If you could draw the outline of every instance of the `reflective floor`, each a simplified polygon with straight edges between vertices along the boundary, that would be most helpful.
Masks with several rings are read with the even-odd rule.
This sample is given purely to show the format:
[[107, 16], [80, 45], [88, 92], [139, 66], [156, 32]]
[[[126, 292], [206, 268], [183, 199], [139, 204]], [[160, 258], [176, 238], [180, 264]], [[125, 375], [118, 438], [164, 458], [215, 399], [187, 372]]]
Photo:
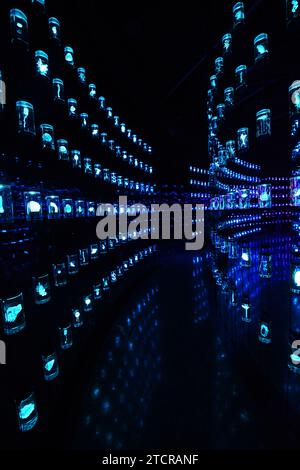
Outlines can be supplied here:
[[[288, 288], [280, 263], [285, 263], [284, 255], [277, 268], [272, 282], [262, 286], [263, 296], [254, 290], [259, 281], [254, 271], [247, 270], [248, 280], [239, 281], [253, 293], [252, 308], [253, 314], [260, 309], [254, 300], [268, 298], [267, 309], [273, 309], [274, 337], [270, 345], [259, 343], [255, 329], [255, 319], [251, 322], [240, 322], [238, 309], [233, 313], [225, 297], [216, 288], [208, 270], [209, 254], [204, 251], [199, 258], [191, 253], [171, 251], [161, 256], [158, 268], [135, 292], [131, 302], [124, 306], [105, 344], [91, 368], [89, 383], [81, 391], [76, 410], [69, 410], [70, 432], [65, 438], [67, 448], [86, 450], [117, 449], [164, 450], [221, 449], [276, 449], [297, 448], [297, 429], [295, 421], [298, 416], [299, 377], [288, 370], [284, 343], [287, 339], [287, 305], [278, 304], [279, 290]], [[245, 275], [232, 265], [237, 281]]]

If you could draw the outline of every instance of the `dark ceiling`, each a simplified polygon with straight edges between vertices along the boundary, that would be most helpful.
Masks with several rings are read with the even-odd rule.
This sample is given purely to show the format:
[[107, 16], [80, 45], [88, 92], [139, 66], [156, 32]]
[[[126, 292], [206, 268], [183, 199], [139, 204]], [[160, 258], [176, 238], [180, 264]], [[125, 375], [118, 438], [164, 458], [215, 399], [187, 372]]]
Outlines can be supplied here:
[[219, 39], [220, 31], [224, 32], [224, 23], [231, 27], [231, 8], [228, 8], [228, 19], [224, 18], [224, 0], [211, 0], [207, 2], [179, 4], [173, 3], [164, 7], [147, 2], [140, 6], [127, 2], [120, 6], [116, 1], [104, 4], [98, 0], [72, 1], [72, 7], [59, 0], [49, 0], [48, 4], [51, 9], [51, 14], [55, 14], [63, 20], [64, 28], [64, 42], [74, 46], [79, 53], [78, 65], [86, 65], [93, 73], [93, 77], [100, 86], [99, 92], [104, 95], [121, 117], [153, 144], [162, 169], [179, 175], [181, 171], [181, 162], [206, 162], [206, 123], [205, 112], [206, 82], [214, 51], [213, 47]]

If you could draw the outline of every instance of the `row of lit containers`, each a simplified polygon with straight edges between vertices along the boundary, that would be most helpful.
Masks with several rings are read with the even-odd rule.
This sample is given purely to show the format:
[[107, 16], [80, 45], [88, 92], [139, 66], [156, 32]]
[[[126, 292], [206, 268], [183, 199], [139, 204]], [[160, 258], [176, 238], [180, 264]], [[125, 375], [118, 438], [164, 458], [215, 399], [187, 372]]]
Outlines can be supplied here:
[[[102, 299], [102, 288], [105, 293], [133, 267], [157, 251], [155, 245], [138, 252], [127, 260], [125, 260], [108, 274], [105, 278], [99, 280], [99, 287], [92, 286], [93, 293], [89, 294], [82, 299], [82, 307], [73, 309], [70, 318], [70, 322], [58, 330], [59, 340], [59, 346], [62, 351], [72, 348], [73, 344], [73, 331], [83, 325], [84, 318], [82, 312], [90, 313], [94, 310], [96, 301]], [[14, 333], [17, 328], [19, 332], [25, 327], [26, 321], [22, 294], [11, 299], [2, 300], [2, 312], [5, 323], [9, 328], [9, 332], [14, 326]], [[34, 428], [38, 421], [38, 410], [36, 398], [34, 393], [31, 393], [16, 403], [18, 425], [20, 431], [25, 432]], [[59, 373], [58, 354], [54, 351], [41, 358], [41, 366], [44, 378], [47, 382], [52, 381], [58, 377]], [[49, 297], [50, 283], [48, 277], [47, 280], [41, 279], [36, 284], [36, 290], [43, 294], [44, 298]]]
[[[120, 130], [120, 135], [127, 137], [129, 142], [135, 144], [148, 155], [152, 153], [152, 149], [150, 145], [145, 142], [134, 133], [124, 122], [120, 121], [120, 117], [114, 114], [112, 108], [106, 105], [106, 99], [102, 96], [97, 97], [97, 86], [93, 83], [88, 83], [87, 78], [87, 73], [85, 67], [77, 67], [76, 72], [79, 84], [86, 86], [91, 99], [99, 101], [99, 109], [106, 111], [107, 119], [113, 119], [116, 129]], [[11, 37], [13, 43], [24, 44], [25, 47], [28, 47], [28, 20], [26, 14], [22, 11], [18, 9], [12, 9], [10, 12], [10, 19]], [[38, 49], [35, 53], [35, 68], [37, 74], [50, 79], [49, 58], [47, 52]], [[59, 20], [53, 17], [48, 19], [49, 31], [49, 39], [59, 44], [61, 41], [61, 25]], [[75, 58], [74, 49], [66, 45], [63, 49], [65, 63], [73, 69], [75, 69]], [[64, 84], [62, 80], [54, 77], [53, 81], [58, 91], [57, 98], [64, 101]]]
[[[114, 140], [109, 138], [107, 132], [101, 132], [98, 124], [89, 124], [89, 115], [86, 113], [79, 113], [77, 100], [73, 99], [67, 99], [68, 113], [68, 117], [72, 120], [78, 118], [80, 128], [87, 133], [93, 143], [97, 143], [109, 150], [111, 155], [121, 160], [131, 166], [139, 170], [149, 174], [153, 174], [153, 167], [132, 155], [129, 155], [127, 151], [116, 145]], [[55, 152], [56, 148], [59, 160], [70, 160], [69, 142], [65, 139], [55, 139], [55, 132], [54, 125], [43, 123], [39, 125], [40, 143], [42, 149]], [[17, 125], [17, 133], [23, 135], [36, 135], [36, 129], [34, 109], [32, 104], [25, 101], [17, 101], [16, 105]], [[82, 162], [78, 157], [77, 166]], [[77, 153], [80, 157], [80, 151], [77, 150]]]
[[[0, 222], [10, 222], [15, 219], [15, 213], [18, 214], [16, 218], [31, 221], [45, 219], [53, 220], [62, 218], [67, 219], [90, 217], [94, 217], [98, 216], [97, 209], [102, 206], [100, 202], [90, 201], [86, 201], [80, 198], [76, 199], [68, 197], [61, 197], [54, 192], [46, 196], [39, 191], [24, 191], [22, 197], [24, 204], [22, 210], [18, 207], [14, 208], [14, 199], [11, 186], [7, 185], [0, 185]], [[155, 194], [150, 187], [140, 188], [141, 193]], [[115, 214], [118, 214], [118, 205], [114, 207]]]

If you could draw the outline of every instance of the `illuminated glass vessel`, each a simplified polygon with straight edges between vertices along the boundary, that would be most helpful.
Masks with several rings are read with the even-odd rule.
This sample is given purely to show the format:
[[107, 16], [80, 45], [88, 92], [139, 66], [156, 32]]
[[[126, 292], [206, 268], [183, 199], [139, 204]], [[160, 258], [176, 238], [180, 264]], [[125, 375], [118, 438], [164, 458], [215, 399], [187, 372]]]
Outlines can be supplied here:
[[52, 267], [53, 277], [54, 281], [54, 285], [57, 287], [65, 286], [67, 283], [67, 271], [66, 264], [64, 263], [60, 263], [56, 264], [53, 264]]
[[76, 308], [75, 308], [73, 309], [72, 310], [72, 323], [74, 328], [80, 328], [83, 324], [83, 320], [80, 309]]
[[27, 191], [29, 192], [24, 192], [24, 200], [26, 215], [26, 219], [29, 221], [39, 219], [41, 219], [43, 214], [42, 213], [42, 200], [41, 193], [36, 191]]
[[71, 348], [73, 344], [72, 326], [71, 324], [64, 327], [60, 327], [59, 329], [60, 343], [61, 349], [66, 350]]
[[233, 140], [231, 140], [226, 142], [226, 148], [228, 152], [229, 156], [229, 158], [234, 158], [236, 155], [236, 142]]
[[34, 428], [38, 421], [38, 414], [36, 401], [34, 392], [29, 395], [29, 396], [17, 403], [16, 403], [18, 422], [19, 429], [21, 432], [25, 432], [29, 431]]
[[74, 56], [74, 51], [72, 47], [66, 46], [64, 49], [64, 54], [65, 60], [67, 64], [73, 67], [75, 65]]
[[46, 200], [47, 211], [47, 215], [48, 219], [55, 219], [60, 217], [60, 201], [58, 196], [54, 195], [49, 195], [51, 196], [46, 196], [45, 200]]
[[268, 208], [272, 207], [272, 185], [270, 184], [262, 184], [258, 186], [258, 204], [260, 208]]
[[17, 122], [18, 132], [21, 133], [34, 135], [36, 134], [35, 123], [34, 109], [32, 104], [28, 102], [24, 101], [17, 101], [16, 104]]
[[96, 99], [97, 95], [97, 89], [95, 84], [94, 83], [90, 83], [92, 84], [89, 84], [89, 94], [90, 98], [95, 99]]
[[289, 88], [289, 97], [290, 111], [290, 115], [291, 117], [296, 115], [299, 114], [300, 110], [300, 80], [295, 80]]
[[81, 152], [78, 150], [73, 150], [71, 151], [71, 155], [72, 167], [75, 168], [81, 168]]
[[14, 215], [13, 210], [13, 204], [11, 188], [9, 185], [6, 185], [0, 184], [0, 221], [10, 221], [12, 220]]
[[54, 131], [54, 127], [52, 125], [46, 124], [41, 124], [40, 127], [42, 148], [48, 150], [50, 150], [54, 151], [55, 149]]
[[245, 65], [239, 65], [235, 70], [235, 76], [236, 88], [239, 89], [247, 86], [247, 66]]
[[69, 153], [69, 145], [67, 140], [63, 139], [58, 139], [57, 141], [58, 155], [58, 159], [61, 160], [69, 161], [70, 158]]
[[224, 35], [223, 34], [222, 41], [223, 53], [224, 55], [228, 54], [232, 52], [232, 34], [228, 33]]
[[12, 335], [17, 333], [21, 331], [25, 328], [26, 324], [23, 297], [23, 293], [17, 294], [17, 296], [5, 299], [1, 301], [3, 325], [3, 330], [6, 335]]
[[42, 355], [43, 372], [45, 381], [51, 381], [55, 379], [59, 374], [59, 369], [56, 352], [46, 356]]
[[286, 0], [286, 9], [287, 19], [288, 23], [293, 20], [300, 17], [300, 4], [299, 0]]
[[290, 179], [290, 193], [291, 205], [299, 207], [300, 205], [300, 176], [298, 175], [296, 175], [291, 178]]
[[35, 64], [36, 74], [39, 75], [49, 78], [49, 61], [48, 54], [43, 51], [39, 50], [35, 52]]
[[69, 198], [63, 198], [61, 202], [61, 212], [64, 218], [73, 218], [74, 214], [74, 211], [73, 200]]
[[64, 94], [64, 83], [61, 79], [57, 78], [52, 79], [53, 91], [54, 100], [63, 102], [65, 101]]
[[244, 128], [240, 128], [237, 132], [237, 136], [238, 148], [239, 152], [246, 151], [249, 149], [249, 129], [245, 127]]
[[271, 134], [271, 110], [269, 109], [263, 109], [256, 113], [256, 136], [258, 139], [263, 137], [270, 136]]
[[244, 3], [242, 2], [237, 2], [237, 3], [233, 5], [233, 10], [232, 8], [233, 16], [233, 26], [236, 27], [239, 25], [244, 23], [245, 19], [245, 10]]
[[269, 53], [268, 36], [268, 34], [264, 33], [257, 35], [254, 41], [254, 54], [255, 62], [259, 62], [261, 60], [267, 57]]
[[215, 59], [215, 72], [217, 76], [222, 75], [224, 70], [224, 61], [223, 57], [219, 57]]
[[68, 99], [68, 113], [69, 117], [74, 118], [77, 116], [77, 112], [78, 106], [77, 100], [73, 98], [69, 98], [71, 99]]
[[227, 87], [224, 91], [224, 101], [226, 106], [228, 107], [232, 107], [234, 104], [234, 88], [232, 87]]
[[82, 67], [78, 67], [80, 68], [77, 68], [77, 75], [78, 79], [81, 84], [86, 84], [86, 69]]
[[58, 19], [54, 17], [50, 17], [48, 21], [49, 29], [49, 35], [51, 40], [54, 40], [60, 42], [61, 38], [61, 30], [60, 23]]
[[50, 275], [46, 274], [41, 276], [35, 277], [33, 277], [33, 285], [34, 299], [36, 304], [39, 305], [44, 304], [50, 301], [51, 296], [50, 293], [50, 281], [49, 276]]
[[10, 23], [11, 33], [12, 43], [17, 42], [24, 43], [27, 47], [28, 43], [28, 22], [27, 17], [21, 10], [17, 9], [13, 9], [11, 10], [10, 11]]

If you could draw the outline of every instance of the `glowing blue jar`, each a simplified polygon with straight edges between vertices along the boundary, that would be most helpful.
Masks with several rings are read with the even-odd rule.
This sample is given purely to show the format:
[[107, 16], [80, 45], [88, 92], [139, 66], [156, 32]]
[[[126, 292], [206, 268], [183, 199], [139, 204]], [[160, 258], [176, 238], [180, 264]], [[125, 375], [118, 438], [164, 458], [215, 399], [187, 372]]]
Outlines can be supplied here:
[[54, 78], [52, 81], [53, 93], [54, 101], [60, 101], [64, 102], [65, 101], [64, 92], [64, 83], [61, 79], [57, 78]]
[[83, 320], [80, 309], [76, 308], [73, 308], [72, 311], [72, 324], [74, 328], [80, 328], [83, 324]]
[[36, 425], [38, 421], [39, 416], [38, 415], [37, 405], [35, 395], [33, 392], [29, 396], [16, 403], [18, 423], [19, 430], [22, 432], [27, 432], [33, 429]]
[[72, 329], [72, 325], [70, 324], [64, 327], [60, 327], [59, 330], [60, 346], [62, 350], [66, 350], [71, 348], [73, 344], [73, 338]]
[[81, 113], [80, 116], [80, 120], [81, 128], [84, 129], [88, 129], [89, 127], [89, 115], [86, 113]]
[[227, 87], [224, 91], [224, 101], [226, 106], [228, 107], [232, 107], [234, 104], [234, 88], [232, 87]]
[[74, 213], [73, 200], [69, 198], [64, 198], [66, 199], [62, 199], [61, 204], [61, 211], [64, 218], [72, 218], [74, 217]]
[[49, 355], [42, 355], [43, 374], [44, 376], [45, 381], [51, 381], [58, 377], [59, 373], [59, 369], [56, 352], [53, 353]]
[[75, 168], [80, 168], [82, 167], [81, 160], [81, 154], [80, 150], [73, 150], [71, 151], [71, 155], [72, 167]]
[[232, 52], [232, 34], [228, 33], [224, 35], [223, 34], [222, 41], [223, 54], [226, 55]]
[[83, 300], [82, 298], [83, 304], [83, 311], [85, 312], [89, 312], [93, 310], [93, 298], [92, 294], [90, 294], [83, 296]]
[[50, 275], [47, 274], [36, 277], [33, 277], [32, 282], [33, 280], [33, 286], [34, 300], [37, 305], [39, 305], [44, 304], [49, 302], [51, 298], [50, 287], [50, 281], [49, 276]]
[[271, 110], [269, 109], [263, 109], [256, 113], [256, 137], [259, 139], [267, 136], [271, 136]]
[[45, 201], [46, 201], [47, 213], [47, 217], [49, 220], [54, 219], [56, 219], [60, 217], [60, 201], [58, 196], [54, 195], [49, 195], [51, 196], [46, 196]]
[[242, 209], [249, 209], [250, 207], [250, 193], [249, 189], [244, 188], [239, 190], [239, 208]]
[[286, 0], [286, 9], [287, 21], [288, 23], [297, 18], [299, 18], [300, 14], [300, 2], [297, 0]]
[[40, 127], [42, 148], [46, 150], [49, 150], [54, 151], [55, 149], [54, 128], [52, 125], [47, 124], [41, 124]]
[[26, 220], [30, 221], [35, 220], [41, 219], [43, 215], [42, 212], [42, 200], [41, 193], [36, 191], [27, 191], [29, 192], [24, 192], [24, 200], [26, 216]]
[[64, 57], [67, 64], [73, 67], [74, 67], [75, 63], [74, 58], [74, 52], [73, 48], [72, 48], [68, 46], [64, 47]]
[[69, 145], [67, 140], [63, 139], [58, 139], [57, 141], [58, 155], [58, 159], [60, 160], [69, 161], [70, 157], [69, 152]]
[[69, 99], [68, 100], [68, 116], [72, 118], [76, 118], [77, 116], [78, 104], [76, 99], [72, 98], [71, 98]]
[[77, 68], [77, 75], [78, 79], [81, 84], [86, 84], [86, 69], [82, 67], [78, 67], [80, 68]]
[[99, 125], [97, 124], [91, 124], [91, 134], [93, 139], [98, 140], [99, 140], [100, 131], [99, 130]]
[[67, 255], [67, 264], [68, 274], [72, 276], [73, 275], [77, 274], [79, 271], [79, 266], [78, 255], [76, 254], [70, 254], [72, 255]]
[[83, 165], [84, 173], [92, 175], [93, 173], [93, 166], [92, 159], [88, 157], [85, 157], [83, 160]]
[[269, 34], [263, 33], [255, 37], [254, 42], [254, 54], [255, 62], [259, 62], [259, 61], [264, 59], [268, 56], [269, 52], [268, 35]]
[[60, 23], [58, 19], [54, 17], [50, 17], [48, 21], [50, 39], [56, 41], [60, 42], [61, 38], [61, 28]]
[[300, 80], [295, 80], [289, 88], [289, 97], [290, 111], [290, 115], [291, 117], [296, 115], [300, 113]]
[[92, 99], [96, 99], [97, 95], [97, 89], [95, 84], [94, 83], [90, 83], [92, 84], [89, 84], [89, 97]]
[[296, 175], [291, 178], [290, 179], [290, 193], [291, 205], [298, 207], [300, 206], [300, 175]]
[[247, 83], [247, 66], [245, 65], [239, 65], [235, 70], [235, 74], [236, 88], [238, 89], [246, 87]]
[[228, 152], [229, 158], [232, 159], [236, 156], [236, 142], [233, 140], [231, 140], [226, 142], [226, 148]]
[[237, 138], [238, 148], [239, 152], [243, 152], [249, 150], [249, 129], [245, 127], [243, 128], [238, 129], [237, 134]]
[[12, 220], [14, 215], [13, 212], [13, 204], [11, 188], [9, 185], [6, 185], [0, 184], [0, 221], [10, 221]]
[[75, 201], [74, 205], [75, 217], [85, 217], [85, 203], [82, 199]]
[[232, 8], [233, 16], [233, 26], [234, 28], [241, 24], [243, 24], [245, 20], [245, 7], [243, 2], [237, 2], [237, 3], [233, 5], [233, 10]]
[[95, 163], [94, 166], [94, 174], [95, 178], [102, 178], [102, 168], [101, 164], [97, 163]]
[[215, 59], [215, 72], [216, 76], [219, 76], [223, 74], [224, 68], [224, 61], [223, 57], [219, 57]]
[[4, 299], [0, 301], [2, 313], [3, 328], [6, 335], [12, 335], [17, 333], [21, 331], [25, 328], [26, 324], [23, 296], [23, 294], [22, 293], [10, 298]]
[[18, 133], [36, 135], [35, 122], [34, 109], [32, 104], [28, 102], [24, 101], [17, 101], [16, 104], [17, 123], [17, 127]]
[[28, 46], [28, 22], [27, 17], [21, 10], [17, 9], [11, 9], [10, 12], [10, 23], [11, 35], [11, 39], [13, 43], [22, 43]]
[[216, 90], [217, 86], [217, 77], [216, 75], [212, 75], [210, 78], [210, 84], [211, 88], [213, 91]]
[[101, 96], [98, 99], [98, 105], [100, 110], [105, 110], [106, 108], [106, 101], [105, 97]]
[[217, 105], [217, 116], [220, 121], [223, 121], [225, 118], [225, 104], [223, 103], [221, 103]]
[[39, 50], [35, 52], [35, 66], [36, 74], [44, 77], [49, 78], [49, 61], [48, 54], [43, 51]]
[[291, 266], [290, 289], [292, 293], [300, 295], [300, 256], [299, 251], [295, 250], [293, 254], [293, 261], [291, 265]]
[[272, 185], [270, 184], [262, 184], [258, 186], [258, 204], [260, 208], [268, 208], [272, 207]]

